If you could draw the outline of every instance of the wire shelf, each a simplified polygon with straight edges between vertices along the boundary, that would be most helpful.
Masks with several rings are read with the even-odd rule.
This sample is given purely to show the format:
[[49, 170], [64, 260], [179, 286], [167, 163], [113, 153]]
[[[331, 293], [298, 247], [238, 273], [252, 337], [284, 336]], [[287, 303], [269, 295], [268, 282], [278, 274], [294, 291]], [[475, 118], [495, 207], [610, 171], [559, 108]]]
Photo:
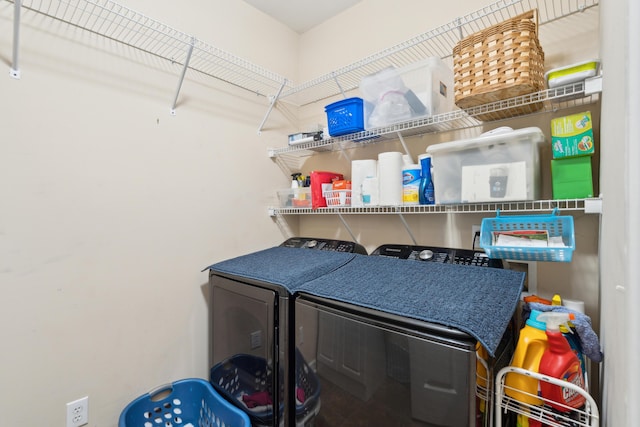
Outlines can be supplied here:
[[[390, 65], [401, 67], [431, 56], [449, 58], [455, 44], [465, 37], [482, 29], [534, 8], [538, 9], [541, 26], [599, 5], [599, 0], [501, 0], [446, 24], [324, 75], [298, 85], [282, 76], [202, 41], [197, 38], [110, 0], [21, 0], [22, 9], [44, 15], [116, 41], [170, 61], [185, 64], [192, 47], [194, 52], [188, 67], [193, 70], [263, 96], [274, 97], [302, 106], [357, 88], [362, 77], [376, 72]], [[12, 3], [16, 0], [5, 0]]]
[[[504, 113], [503, 119], [513, 118], [507, 111], [515, 107], [524, 107], [531, 106], [530, 114], [539, 114], [594, 103], [599, 100], [599, 92], [589, 93], [586, 89], [587, 82], [583, 81], [559, 87], [491, 103], [464, 110], [459, 109], [450, 112], [398, 123], [383, 127], [371, 129], [356, 133], [297, 145], [270, 149], [269, 156], [274, 157], [292, 155], [304, 157], [325, 151], [337, 151], [361, 147], [365, 145], [378, 143], [396, 139], [398, 133], [406, 136], [459, 130], [479, 126], [482, 122], [473, 117], [488, 113]], [[543, 109], [538, 109], [533, 106], [543, 102]]]
[[314, 209], [310, 208], [273, 207], [269, 208], [270, 216], [283, 215], [319, 215], [352, 214], [356, 215], [365, 214], [431, 214], [454, 213], [494, 213], [498, 210], [502, 213], [537, 212], [551, 212], [557, 208], [561, 211], [587, 211], [586, 205], [591, 202], [598, 202], [599, 198], [584, 199], [543, 200], [495, 203], [472, 203], [445, 205], [419, 205], [385, 206], [349, 207], [326, 207]]
[[532, 9], [537, 8], [539, 12], [539, 24], [543, 25], [574, 14], [583, 12], [598, 5], [599, 0], [501, 0], [430, 31], [424, 33], [336, 70], [311, 80], [284, 90], [278, 99], [285, 99], [301, 107], [358, 88], [362, 77], [375, 73], [388, 66], [402, 67], [429, 57], [447, 58], [452, 56], [453, 47], [462, 39], [474, 33]]
[[34, 12], [85, 30], [174, 63], [187, 64], [189, 69], [263, 96], [270, 96], [289, 84], [286, 78], [198, 39], [193, 36], [175, 29], [165, 24], [119, 4], [109, 0], [21, 0], [21, 6], [27, 12]]

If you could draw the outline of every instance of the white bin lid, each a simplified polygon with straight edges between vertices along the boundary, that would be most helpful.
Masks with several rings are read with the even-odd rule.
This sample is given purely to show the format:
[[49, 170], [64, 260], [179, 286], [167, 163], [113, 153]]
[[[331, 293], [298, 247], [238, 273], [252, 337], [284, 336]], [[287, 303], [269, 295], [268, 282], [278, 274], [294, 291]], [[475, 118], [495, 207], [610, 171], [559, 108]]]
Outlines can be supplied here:
[[521, 142], [541, 143], [546, 139], [540, 128], [536, 127], [521, 128], [523, 129], [514, 130], [499, 128], [494, 131], [487, 132], [477, 137], [468, 139], [454, 141], [432, 145], [427, 147], [426, 152], [434, 155], [458, 151], [462, 151], [475, 148], [498, 144], [505, 144]]

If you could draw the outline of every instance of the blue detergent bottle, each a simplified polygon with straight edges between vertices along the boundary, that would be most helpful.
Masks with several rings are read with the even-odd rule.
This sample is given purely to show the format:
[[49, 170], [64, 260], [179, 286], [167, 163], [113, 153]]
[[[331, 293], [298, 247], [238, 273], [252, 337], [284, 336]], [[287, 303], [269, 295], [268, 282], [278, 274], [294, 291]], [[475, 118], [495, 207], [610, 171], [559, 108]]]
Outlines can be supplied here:
[[431, 205], [435, 204], [435, 197], [434, 186], [431, 174], [431, 155], [427, 154], [423, 154], [418, 157], [421, 169], [421, 177], [419, 191], [419, 204], [424, 205]]

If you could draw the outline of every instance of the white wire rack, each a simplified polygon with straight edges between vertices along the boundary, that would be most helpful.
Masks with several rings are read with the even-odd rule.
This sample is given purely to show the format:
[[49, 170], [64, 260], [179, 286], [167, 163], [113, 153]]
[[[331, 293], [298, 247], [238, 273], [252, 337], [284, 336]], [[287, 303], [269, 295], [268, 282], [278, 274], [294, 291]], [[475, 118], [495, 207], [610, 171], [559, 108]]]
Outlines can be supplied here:
[[19, 71], [18, 52], [20, 21], [28, 18], [30, 14], [42, 15], [85, 30], [174, 63], [183, 64], [184, 70], [189, 69], [265, 97], [271, 96], [277, 93], [289, 84], [286, 78], [198, 39], [192, 36], [110, 0], [3, 0], [15, 4], [16, 10], [14, 17], [14, 55], [12, 68]]
[[[259, 130], [261, 129], [278, 99], [302, 106], [357, 88], [362, 77], [376, 72], [389, 65], [404, 66], [424, 58], [434, 56], [443, 58], [451, 56], [452, 49], [459, 40], [473, 33], [530, 9], [537, 8], [541, 25], [584, 11], [598, 5], [599, 0], [501, 0], [440, 27], [422, 34], [307, 82], [297, 85], [286, 78], [198, 39], [192, 36], [110, 0], [0, 0], [15, 4], [13, 60], [11, 75], [19, 79], [19, 40], [21, 12], [34, 13], [55, 19], [183, 66], [172, 109], [175, 105], [186, 71], [192, 70], [270, 99], [271, 103]], [[482, 112], [474, 111], [469, 113], [470, 117], [439, 117], [419, 126], [432, 126], [435, 131], [448, 128], [457, 120], [467, 121], [467, 126], [473, 125], [473, 116]]]
[[[541, 425], [552, 427], [598, 427], [600, 424], [598, 407], [591, 395], [580, 387], [569, 382], [512, 366], [508, 366], [499, 371], [496, 377], [495, 394], [495, 427], [502, 427], [502, 421], [501, 412], [513, 412], [541, 422]], [[522, 390], [511, 388], [505, 385], [506, 374], [513, 375], [521, 375], [562, 387], [563, 389], [572, 391], [583, 396], [586, 401], [584, 407], [576, 409], [564, 406], [557, 402], [553, 402], [538, 396], [531, 396], [543, 401], [544, 405], [538, 406], [528, 404], [512, 398], [507, 395], [508, 389], [530, 396], [532, 395]], [[564, 413], [552, 409], [550, 404], [565, 408]]]
[[445, 205], [415, 205], [393, 206], [345, 207], [302, 208], [280, 207], [273, 207], [269, 209], [270, 215], [292, 215], [355, 214], [388, 214], [392, 215], [405, 214], [431, 214], [454, 213], [495, 213], [498, 209], [502, 213], [535, 212], [550, 212], [557, 208], [563, 211], [578, 211], [589, 213], [591, 204], [599, 204], [599, 198], [585, 199], [540, 200], [532, 201], [507, 202], [495, 203], [472, 203]]
[[539, 24], [543, 25], [574, 14], [579, 13], [598, 5], [599, 0], [500, 0], [473, 13], [460, 17], [449, 23], [405, 41], [324, 75], [282, 91], [279, 99], [285, 99], [297, 105], [302, 106], [356, 89], [364, 76], [377, 72], [390, 65], [401, 67], [429, 57], [446, 58], [452, 56], [453, 47], [462, 39], [467, 36], [534, 8], [539, 10]]
[[[336, 137], [291, 146], [269, 149], [269, 157], [307, 156], [324, 151], [341, 151], [398, 138], [399, 133], [403, 136], [442, 132], [479, 126], [482, 122], [474, 118], [480, 114], [493, 113], [498, 116], [504, 112], [504, 119], [510, 118], [509, 110], [515, 107], [532, 107], [528, 114], [538, 114], [598, 102], [602, 84], [600, 76], [590, 81], [583, 81], [559, 87], [495, 102], [464, 110], [460, 109], [445, 113], [398, 123], [389, 126], [371, 129], [352, 134]], [[537, 107], [541, 102], [543, 106], [542, 110]]]

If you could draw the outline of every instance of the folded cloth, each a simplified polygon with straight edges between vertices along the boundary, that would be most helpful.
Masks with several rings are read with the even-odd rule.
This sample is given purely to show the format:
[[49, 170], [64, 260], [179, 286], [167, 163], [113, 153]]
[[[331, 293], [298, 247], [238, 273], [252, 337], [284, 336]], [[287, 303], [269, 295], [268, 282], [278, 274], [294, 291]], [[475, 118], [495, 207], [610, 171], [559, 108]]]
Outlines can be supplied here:
[[272, 404], [272, 400], [270, 395], [266, 390], [261, 392], [257, 392], [252, 394], [246, 394], [242, 395], [242, 400], [245, 405], [249, 408], [254, 408], [258, 406], [264, 406]]
[[[590, 317], [584, 314], [563, 306], [555, 306], [531, 302], [527, 304], [531, 310], [537, 310], [542, 312], [553, 311], [569, 313], [573, 313], [576, 318], [570, 321], [573, 324], [579, 338], [583, 353], [588, 357], [595, 362], [601, 362], [603, 359], [603, 353], [602, 353], [597, 334], [592, 329]], [[527, 312], [524, 317], [528, 318], [529, 313]]]

